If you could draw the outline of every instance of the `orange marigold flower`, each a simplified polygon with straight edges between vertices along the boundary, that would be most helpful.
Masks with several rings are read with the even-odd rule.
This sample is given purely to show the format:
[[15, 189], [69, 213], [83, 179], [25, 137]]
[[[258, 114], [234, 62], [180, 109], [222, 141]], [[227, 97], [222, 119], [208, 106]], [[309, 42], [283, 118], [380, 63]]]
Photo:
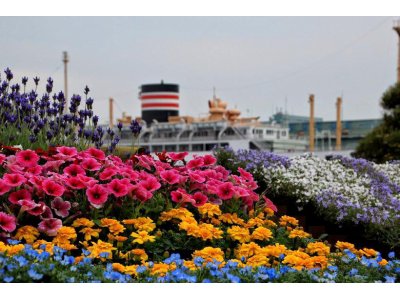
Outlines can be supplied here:
[[241, 244], [235, 252], [236, 252], [236, 256], [239, 260], [240, 259], [243, 257], [247, 258], [249, 257], [260, 253], [261, 247], [257, 244], [253, 242], [251, 242], [247, 244]]
[[58, 245], [59, 244], [69, 243], [69, 239], [70, 240], [76, 239], [77, 235], [75, 228], [71, 227], [63, 226], [58, 231], [56, 236], [54, 237], [53, 242], [54, 243]]
[[269, 240], [273, 236], [272, 231], [264, 227], [259, 227], [255, 229], [251, 235], [251, 239], [254, 240]]
[[269, 245], [265, 247], [261, 248], [260, 252], [265, 255], [268, 256], [272, 256], [277, 258], [282, 254], [286, 254], [287, 249], [285, 245], [282, 245], [278, 243], [274, 244], [276, 245]]
[[136, 276], [138, 275], [136, 271], [136, 270], [138, 266], [139, 265], [128, 265], [130, 266], [125, 266], [125, 270], [124, 272], [129, 275]]
[[8, 246], [7, 252], [7, 256], [13, 256], [24, 250], [24, 245], [22, 244], [18, 244], [16, 245], [12, 245]]
[[112, 245], [112, 244], [98, 240], [97, 243], [93, 242], [92, 241], [92, 246], [87, 247], [87, 249], [91, 252], [89, 256], [90, 257], [94, 258], [98, 258], [101, 253], [108, 253], [109, 255], [108, 259], [109, 258], [112, 258], [112, 251], [117, 249]]
[[361, 256], [365, 255], [363, 256], [370, 257], [374, 257], [379, 253], [376, 250], [368, 248], [364, 248], [360, 250], [359, 251], [359, 255]]
[[113, 241], [122, 242], [126, 241], [128, 238], [124, 236], [115, 236], [112, 234], [108, 234], [107, 236], [109, 240], [109, 241]]
[[298, 226], [299, 222], [297, 219], [286, 215], [283, 215], [279, 220], [279, 224], [282, 226], [292, 225], [293, 226]]
[[[328, 262], [328, 258], [325, 256], [315, 256], [308, 258], [307, 261], [311, 262], [312, 267], [308, 267], [311, 269], [312, 268], [319, 268], [323, 269], [327, 268]], [[308, 265], [307, 263], [306, 265]]]
[[225, 213], [219, 216], [219, 220], [225, 223], [231, 224], [235, 224], [243, 226], [245, 224], [244, 220], [238, 217], [236, 213], [231, 214], [229, 213]]
[[355, 252], [356, 250], [355, 245], [351, 243], [345, 242], [337, 241], [335, 245], [336, 248], [342, 251], [346, 249], [350, 250], [351, 252]]
[[379, 265], [384, 266], [388, 264], [388, 261], [386, 259], [382, 259], [379, 263]]
[[192, 254], [193, 258], [200, 257], [202, 257], [205, 261], [210, 262], [212, 262], [214, 259], [221, 262], [224, 260], [224, 253], [220, 248], [206, 247], [201, 250], [197, 250]]
[[163, 263], [155, 263], [151, 269], [150, 267], [150, 274], [152, 275], [165, 276], [165, 274], [169, 271], [171, 271], [177, 268], [176, 267], [175, 265], [170, 265]]
[[231, 238], [240, 242], [241, 243], [249, 242], [250, 240], [250, 233], [248, 229], [247, 228], [243, 228], [239, 226], [233, 226], [227, 230], [227, 232]]
[[197, 270], [197, 267], [193, 261], [188, 261], [184, 260], [183, 265], [189, 269], [189, 270], [193, 271]]
[[41, 251], [43, 250], [39, 249], [42, 244], [46, 246], [45, 251], [50, 253], [52, 256], [53, 252], [53, 249], [54, 245], [50, 242], [43, 240], [36, 240], [32, 245], [33, 249], [38, 249]]
[[289, 238], [297, 238], [295, 237], [302, 238], [307, 238], [312, 236], [308, 233], [300, 229], [292, 229], [294, 230], [290, 231]]
[[271, 220], [264, 220], [264, 226], [269, 227], [277, 227], [277, 224]]
[[175, 218], [177, 219], [181, 219], [187, 217], [193, 217], [193, 214], [185, 208], [179, 207], [181, 208], [174, 209], [164, 212], [162, 212], [160, 217], [159, 220], [164, 221], [168, 221]]
[[150, 234], [146, 231], [140, 231], [137, 233], [134, 232], [129, 235], [135, 239], [131, 242], [134, 243], [143, 244], [147, 242], [154, 242], [156, 237], [154, 236], [148, 235]]
[[115, 270], [121, 273], [124, 273], [125, 272], [125, 268], [122, 264], [118, 263], [113, 263], [112, 266], [113, 270]]
[[205, 203], [205, 204], [199, 207], [198, 208], [199, 213], [204, 216], [206, 215], [209, 217], [218, 216], [222, 213], [218, 205], [213, 204], [209, 203]]
[[267, 207], [266, 208], [265, 206], [264, 211], [267, 215], [269, 217], [275, 216], [274, 215], [274, 211], [271, 209]]
[[20, 227], [14, 237], [16, 239], [20, 240], [25, 239], [25, 240], [28, 244], [32, 244], [38, 237], [40, 234], [38, 230], [35, 227], [27, 225], [27, 226]]
[[106, 218], [102, 218], [100, 221], [100, 226], [103, 227], [108, 227], [119, 223], [119, 221], [114, 219]]
[[249, 219], [247, 223], [243, 225], [247, 228], [251, 228], [256, 226], [258, 227], [263, 226], [264, 222], [265, 221], [260, 218], [257, 217]]
[[142, 230], [150, 232], [154, 230], [156, 227], [156, 226], [151, 218], [147, 217], [140, 217], [140, 218], [125, 220], [121, 221], [125, 224], [129, 224], [134, 225], [134, 227], [138, 230], [142, 231]]
[[79, 218], [73, 221], [72, 227], [93, 227], [95, 225], [94, 222], [86, 218]]
[[266, 256], [259, 254], [258, 254], [251, 257], [246, 260], [246, 265], [254, 267], [263, 266], [269, 266], [269, 260]]
[[316, 254], [320, 256], [325, 256], [329, 254], [330, 252], [330, 247], [325, 244], [321, 242], [312, 242], [307, 245], [306, 252], [310, 254]]
[[87, 242], [88, 241], [92, 239], [92, 237], [98, 238], [101, 231], [101, 229], [95, 229], [88, 227], [84, 228], [82, 228], [79, 232], [84, 234], [84, 238]]

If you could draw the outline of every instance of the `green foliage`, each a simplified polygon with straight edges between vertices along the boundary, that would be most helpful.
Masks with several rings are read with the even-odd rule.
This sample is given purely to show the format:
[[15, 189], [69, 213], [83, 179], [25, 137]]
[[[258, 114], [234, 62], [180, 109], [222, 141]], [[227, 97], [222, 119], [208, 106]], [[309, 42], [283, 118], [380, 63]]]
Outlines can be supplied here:
[[365, 137], [358, 145], [354, 154], [355, 157], [360, 157], [379, 163], [387, 161], [400, 159], [400, 83], [397, 83], [389, 88], [383, 95], [381, 101], [381, 105], [384, 110], [383, 122]]

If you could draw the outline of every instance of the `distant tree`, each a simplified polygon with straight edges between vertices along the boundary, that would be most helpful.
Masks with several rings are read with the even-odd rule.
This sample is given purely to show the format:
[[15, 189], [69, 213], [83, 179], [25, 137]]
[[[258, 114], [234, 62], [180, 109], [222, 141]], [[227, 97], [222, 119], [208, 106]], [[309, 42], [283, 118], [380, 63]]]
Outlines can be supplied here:
[[384, 110], [383, 122], [375, 128], [363, 139], [359, 143], [354, 154], [355, 157], [361, 157], [379, 163], [391, 160], [400, 160], [400, 83], [397, 83], [389, 88], [382, 96], [380, 104]]

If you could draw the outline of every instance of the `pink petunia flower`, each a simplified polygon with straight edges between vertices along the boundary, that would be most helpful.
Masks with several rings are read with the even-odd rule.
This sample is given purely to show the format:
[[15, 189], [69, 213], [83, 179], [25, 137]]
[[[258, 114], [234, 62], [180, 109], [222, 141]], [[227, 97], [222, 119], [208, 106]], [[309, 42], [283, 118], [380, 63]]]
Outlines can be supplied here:
[[4, 154], [0, 154], [0, 165], [4, 163], [3, 162], [6, 160], [6, 156]]
[[275, 212], [279, 211], [278, 210], [277, 208], [271, 200], [264, 195], [262, 196], [266, 204], [266, 207], [274, 211]]
[[206, 166], [210, 166], [215, 164], [217, 161], [217, 159], [212, 155], [208, 155], [210, 154], [203, 156], [204, 165]]
[[223, 200], [227, 200], [232, 198], [234, 194], [234, 188], [233, 184], [229, 182], [225, 182], [217, 186], [217, 194], [219, 198]]
[[77, 177], [68, 177], [65, 182], [70, 188], [75, 189], [81, 189], [86, 187], [85, 183], [84, 183]]
[[5, 174], [3, 177], [4, 183], [12, 187], [17, 187], [21, 185], [27, 181], [27, 179], [23, 176], [20, 174]]
[[171, 194], [171, 198], [173, 202], [180, 203], [184, 203], [188, 202], [193, 203], [196, 201], [184, 190], [185, 189], [179, 188], [175, 191], [172, 191]]
[[47, 179], [42, 182], [42, 187], [46, 194], [49, 195], [58, 197], [62, 196], [65, 190], [64, 186], [53, 181], [54, 180]]
[[152, 177], [149, 177], [145, 180], [140, 182], [139, 185], [147, 190], [147, 191], [152, 192], [153, 192], [157, 190], [161, 187], [161, 185], [157, 179], [155, 177], [151, 176]]
[[100, 170], [101, 166], [101, 165], [96, 159], [92, 158], [86, 158], [82, 161], [81, 166], [86, 170], [91, 171], [95, 171]]
[[107, 185], [108, 192], [112, 194], [116, 197], [122, 197], [128, 194], [130, 184], [128, 185], [126, 181], [121, 180], [117, 179], [114, 179], [109, 183]]
[[47, 207], [43, 201], [38, 202], [34, 208], [27, 211], [30, 215], [39, 216], [43, 214], [46, 210], [46, 206]]
[[108, 192], [106, 188], [101, 185], [97, 184], [96, 184], [86, 190], [86, 194], [88, 198], [88, 200], [91, 204], [93, 206], [96, 208], [101, 208], [107, 200], [108, 196]]
[[104, 169], [99, 175], [100, 180], [104, 181], [107, 180], [111, 179], [113, 176], [117, 174], [117, 169], [114, 167], [108, 167]]
[[207, 180], [206, 179], [201, 173], [201, 171], [197, 170], [196, 171], [190, 172], [189, 173], [189, 177], [191, 181], [199, 183], [203, 183]]
[[22, 151], [17, 152], [16, 157], [16, 162], [20, 165], [24, 167], [31, 167], [36, 166], [40, 158], [34, 151], [30, 150], [24, 150]]
[[80, 166], [77, 164], [72, 164], [64, 168], [63, 172], [68, 175], [72, 177], [74, 177], [80, 174], [82, 175], [86, 175], [86, 173], [84, 169]]
[[32, 200], [21, 199], [23, 200], [19, 200], [18, 203], [21, 207], [21, 210], [24, 211], [29, 211], [33, 209], [39, 205]]
[[16, 228], [16, 219], [14, 216], [6, 214], [7, 213], [1, 212], [0, 213], [0, 228], [5, 231], [9, 232], [13, 232]]
[[84, 184], [85, 184], [86, 187], [91, 187], [97, 183], [98, 183], [98, 180], [97, 180], [92, 177], [91, 177], [84, 175], [78, 175], [77, 178]]
[[76, 156], [78, 153], [77, 149], [73, 147], [62, 146], [56, 148], [57, 154], [53, 156], [55, 157], [55, 158], [64, 160], [68, 160]]
[[238, 173], [239, 172], [241, 177], [248, 181], [253, 181], [253, 177], [252, 174], [239, 167], [238, 169]]
[[32, 196], [30, 192], [29, 191], [25, 189], [21, 189], [10, 194], [8, 198], [9, 201], [14, 204], [18, 204], [19, 201], [24, 200], [32, 200]]
[[104, 152], [101, 150], [94, 148], [90, 148], [88, 149], [82, 153], [84, 157], [94, 158], [101, 161], [105, 160], [106, 157]]
[[188, 162], [186, 166], [190, 169], [194, 168], [198, 168], [204, 165], [204, 159], [202, 157], [198, 157], [194, 159], [193, 159]]
[[160, 176], [163, 180], [169, 184], [175, 184], [179, 182], [180, 177], [178, 172], [174, 170], [166, 170], [168, 171], [164, 171], [160, 172]]
[[145, 202], [152, 198], [153, 196], [153, 194], [144, 188], [138, 185], [134, 187], [132, 191], [133, 194], [132, 195], [133, 197], [141, 202]]
[[57, 216], [64, 217], [64, 218], [68, 216], [69, 215], [69, 211], [71, 208], [71, 203], [68, 201], [62, 201], [64, 200], [60, 197], [56, 197], [52, 202], [51, 200], [51, 207], [54, 211]]
[[12, 186], [10, 186], [2, 179], [0, 179], [0, 195], [2, 195], [10, 191], [11, 187]]
[[181, 161], [181, 160], [183, 161], [188, 154], [188, 152], [184, 152], [178, 153], [171, 152], [167, 154], [169, 155], [168, 156], [174, 161]]
[[62, 222], [60, 219], [54, 218], [45, 218], [47, 219], [43, 219], [38, 225], [38, 230], [44, 233], [45, 233], [49, 236], [56, 236], [58, 231], [62, 226]]
[[196, 192], [192, 197], [192, 199], [195, 201], [191, 203], [194, 205], [192, 206], [199, 207], [205, 204], [208, 200], [207, 196], [200, 192]]

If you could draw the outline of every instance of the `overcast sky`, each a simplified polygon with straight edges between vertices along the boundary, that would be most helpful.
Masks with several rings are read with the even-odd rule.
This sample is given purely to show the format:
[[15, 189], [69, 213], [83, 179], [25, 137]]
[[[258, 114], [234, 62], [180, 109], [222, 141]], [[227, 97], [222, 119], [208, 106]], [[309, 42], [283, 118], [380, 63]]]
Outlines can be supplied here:
[[345, 120], [354, 119], [379, 118], [381, 114], [379, 103], [380, 96], [396, 79], [397, 51], [398, 38], [392, 27], [394, 18], [388, 17], [132, 17], [0, 17], [0, 66], [2, 70], [9, 66], [18, 80], [25, 75], [31, 78], [37, 75], [44, 81], [49, 75], [54, 78], [56, 91], [63, 89], [62, 51], [68, 51], [70, 57], [69, 70], [69, 95], [76, 93], [83, 94], [83, 88], [88, 85], [95, 100], [94, 109], [103, 122], [108, 122], [108, 99], [111, 95], [116, 101], [115, 114], [118, 118], [124, 110], [132, 116], [141, 116], [140, 105], [137, 95], [140, 84], [164, 82], [179, 84], [181, 89], [180, 115], [204, 116], [208, 111], [207, 100], [212, 97], [214, 85], [218, 96], [227, 101], [233, 109], [236, 105], [246, 115], [260, 116], [265, 121], [279, 108], [291, 114], [308, 115], [308, 95], [314, 92], [316, 99], [316, 115], [327, 120], [335, 120], [335, 101], [338, 96], [343, 96], [343, 116]]

